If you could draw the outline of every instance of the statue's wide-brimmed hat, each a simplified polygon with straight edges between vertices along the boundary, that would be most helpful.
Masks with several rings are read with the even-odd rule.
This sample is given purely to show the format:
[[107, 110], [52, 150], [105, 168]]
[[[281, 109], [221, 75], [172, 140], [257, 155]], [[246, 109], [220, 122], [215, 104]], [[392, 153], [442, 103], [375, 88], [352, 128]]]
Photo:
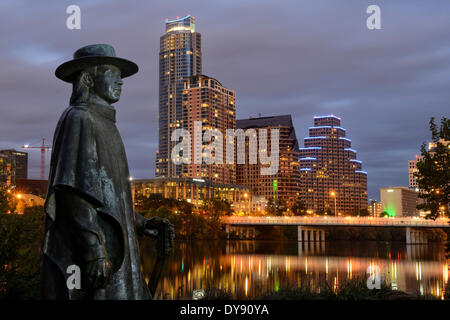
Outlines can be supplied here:
[[116, 56], [114, 48], [110, 45], [106, 44], [96, 44], [90, 45], [81, 48], [76, 51], [73, 56], [73, 60], [68, 61], [60, 65], [55, 72], [56, 77], [64, 81], [71, 83], [74, 79], [78, 72], [89, 67], [99, 65], [112, 65], [117, 67], [120, 69], [122, 78], [128, 77], [138, 72], [138, 66], [133, 62]]

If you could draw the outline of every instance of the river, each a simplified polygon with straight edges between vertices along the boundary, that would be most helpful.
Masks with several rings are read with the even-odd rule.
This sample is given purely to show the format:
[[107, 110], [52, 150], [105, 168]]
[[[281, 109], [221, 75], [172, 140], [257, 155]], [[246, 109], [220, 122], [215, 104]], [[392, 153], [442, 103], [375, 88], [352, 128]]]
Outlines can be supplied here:
[[[225, 290], [231, 293], [234, 299], [243, 298], [254, 299], [268, 291], [275, 291], [287, 287], [298, 287], [306, 282], [314, 288], [320, 283], [327, 282], [335, 289], [345, 281], [364, 276], [370, 267], [370, 271], [379, 270], [382, 278], [394, 289], [442, 298], [445, 286], [448, 281], [448, 262], [445, 256], [445, 244], [409, 245], [399, 242], [370, 242], [340, 241], [315, 243], [282, 242], [252, 240], [247, 241], [200, 241], [186, 242], [176, 241], [171, 255], [167, 258], [166, 267], [161, 277], [155, 299], [192, 299], [194, 290], [203, 289], [209, 286]], [[142, 245], [143, 266], [147, 281], [152, 269], [155, 254], [151, 240], [146, 240]]]

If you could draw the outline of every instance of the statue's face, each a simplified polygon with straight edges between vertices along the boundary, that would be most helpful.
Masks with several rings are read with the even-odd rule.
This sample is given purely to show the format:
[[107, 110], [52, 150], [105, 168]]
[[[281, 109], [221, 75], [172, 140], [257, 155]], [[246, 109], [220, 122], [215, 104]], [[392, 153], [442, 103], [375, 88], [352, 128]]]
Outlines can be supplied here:
[[111, 104], [119, 101], [121, 92], [121, 87], [123, 83], [121, 78], [121, 74], [120, 69], [114, 66], [107, 65], [109, 66], [103, 66], [96, 75], [94, 89], [97, 95], [104, 99], [106, 101]]

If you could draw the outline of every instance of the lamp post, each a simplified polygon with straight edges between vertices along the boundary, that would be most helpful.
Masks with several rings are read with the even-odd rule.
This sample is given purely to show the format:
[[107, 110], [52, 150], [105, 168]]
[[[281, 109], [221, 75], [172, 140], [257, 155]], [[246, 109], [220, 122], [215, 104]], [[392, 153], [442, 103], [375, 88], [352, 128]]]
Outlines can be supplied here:
[[336, 202], [336, 194], [333, 190], [330, 194], [333, 198], [334, 196], [334, 213], [337, 218]]

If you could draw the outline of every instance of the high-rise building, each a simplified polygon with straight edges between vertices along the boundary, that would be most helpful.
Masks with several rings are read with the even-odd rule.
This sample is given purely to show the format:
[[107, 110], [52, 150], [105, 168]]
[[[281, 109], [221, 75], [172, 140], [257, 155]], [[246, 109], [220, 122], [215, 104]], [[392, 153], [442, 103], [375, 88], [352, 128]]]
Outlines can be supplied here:
[[183, 127], [183, 107], [182, 107], [184, 84], [190, 76], [201, 74], [201, 37], [200, 33], [195, 32], [195, 18], [189, 15], [185, 17], [170, 21], [165, 20], [166, 31], [164, 35], [160, 37], [159, 70], [159, 145], [156, 157], [156, 177], [180, 177], [182, 174], [182, 166], [175, 165], [171, 160], [171, 151], [176, 142], [171, 142], [171, 134], [173, 130]]
[[417, 166], [417, 162], [421, 161], [422, 157], [417, 155], [415, 160], [410, 160], [408, 161], [409, 173], [409, 188], [414, 189], [418, 188], [417, 179], [415, 175], [418, 171]]
[[6, 150], [0, 150], [0, 175], [4, 177], [2, 179], [8, 185], [12, 184], [13, 185], [16, 183], [17, 179], [27, 179], [28, 173], [28, 153], [24, 152], [17, 151], [13, 149]]
[[367, 211], [367, 173], [362, 170], [362, 162], [356, 159], [356, 150], [351, 148], [351, 140], [346, 137], [346, 130], [341, 125], [341, 119], [333, 115], [314, 117], [314, 126], [309, 127], [309, 137], [304, 138], [304, 147], [300, 148], [301, 198], [309, 210], [319, 214], [325, 213], [332, 214], [359, 214], [363, 209]]
[[[268, 166], [261, 163], [258, 153], [258, 160], [256, 164], [250, 164], [249, 157], [249, 141], [245, 141], [245, 164], [236, 164], [236, 178], [237, 184], [250, 186], [254, 196], [263, 196], [268, 200], [274, 197], [283, 201], [285, 205], [289, 208], [293, 205], [300, 194], [300, 177], [299, 164], [298, 160], [299, 156], [298, 143], [292, 121], [291, 115], [284, 115], [280, 116], [273, 116], [236, 120], [236, 128], [244, 130], [255, 129], [255, 135], [257, 130], [262, 129], [267, 129], [267, 152], [270, 157], [271, 143], [271, 129], [279, 129], [279, 171], [274, 175], [265, 175], [261, 174], [261, 168]], [[259, 149], [260, 139], [259, 138], [257, 151]]]
[[194, 156], [191, 157], [191, 163], [183, 166], [183, 177], [198, 178], [206, 179], [214, 183], [225, 184], [232, 184], [236, 182], [235, 168], [235, 164], [227, 164], [225, 151], [226, 141], [226, 129], [235, 129], [236, 125], [236, 117], [235, 92], [222, 86], [218, 80], [204, 75], [190, 77], [186, 83], [183, 93], [183, 128], [187, 129], [191, 136], [191, 150], [195, 151], [194, 144], [196, 138], [201, 145], [202, 137], [194, 137], [195, 132], [194, 128], [195, 124], [201, 123], [202, 129], [201, 133], [203, 137], [204, 130], [218, 130], [223, 139], [222, 143], [223, 149], [221, 154], [213, 154], [214, 157], [222, 159], [222, 164], [218, 163], [208, 164], [204, 162], [197, 164], [194, 161]]
[[395, 216], [399, 217], [410, 216], [418, 216], [419, 212], [416, 207], [419, 202], [418, 194], [419, 193], [406, 187], [390, 187], [388, 188], [380, 188], [380, 196], [383, 209], [389, 216]]

